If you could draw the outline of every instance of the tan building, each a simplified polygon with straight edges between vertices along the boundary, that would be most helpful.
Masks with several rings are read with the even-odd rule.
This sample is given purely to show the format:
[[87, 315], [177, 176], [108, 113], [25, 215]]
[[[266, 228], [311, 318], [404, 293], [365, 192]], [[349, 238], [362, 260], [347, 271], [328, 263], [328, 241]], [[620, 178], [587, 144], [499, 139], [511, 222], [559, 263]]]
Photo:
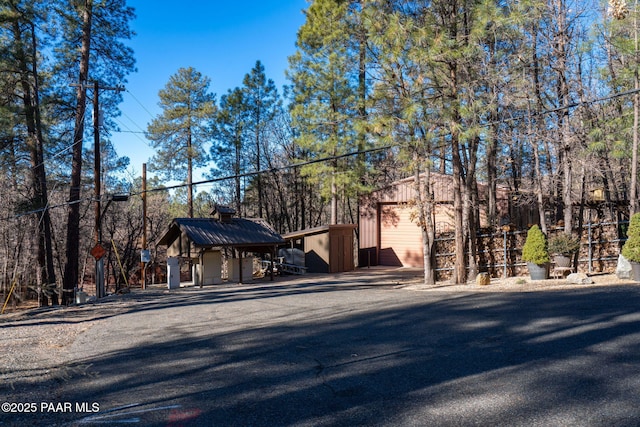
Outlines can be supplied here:
[[[417, 267], [423, 267], [423, 250], [421, 233], [416, 220], [417, 212], [414, 206], [415, 199], [414, 178], [410, 177], [393, 183], [388, 187], [375, 192], [365, 199], [361, 206], [359, 230], [359, 266], [378, 265]], [[431, 185], [436, 206], [435, 213], [435, 223], [436, 233], [454, 232], [453, 187], [452, 176], [431, 172]], [[498, 218], [509, 218], [509, 191], [505, 188], [499, 188], [497, 198]], [[483, 184], [478, 184], [482, 204], [486, 204], [488, 188]], [[484, 209], [480, 209], [480, 217], [481, 227], [487, 226], [487, 218]]]
[[354, 260], [354, 235], [355, 225], [347, 224], [340, 224], [336, 225], [330, 225], [293, 232], [282, 236], [290, 246], [301, 250], [304, 254], [306, 271], [317, 273], [336, 273], [350, 271], [354, 270], [355, 265]]

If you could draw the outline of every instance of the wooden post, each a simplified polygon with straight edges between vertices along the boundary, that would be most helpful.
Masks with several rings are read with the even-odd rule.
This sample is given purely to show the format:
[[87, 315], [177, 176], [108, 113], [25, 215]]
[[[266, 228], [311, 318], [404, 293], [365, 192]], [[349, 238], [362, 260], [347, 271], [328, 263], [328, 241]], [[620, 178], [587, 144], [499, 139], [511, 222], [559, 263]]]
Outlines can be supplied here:
[[277, 248], [275, 245], [272, 249], [271, 254], [271, 265], [270, 280], [273, 281], [274, 281], [274, 267], [275, 269], [274, 259], [276, 254]]

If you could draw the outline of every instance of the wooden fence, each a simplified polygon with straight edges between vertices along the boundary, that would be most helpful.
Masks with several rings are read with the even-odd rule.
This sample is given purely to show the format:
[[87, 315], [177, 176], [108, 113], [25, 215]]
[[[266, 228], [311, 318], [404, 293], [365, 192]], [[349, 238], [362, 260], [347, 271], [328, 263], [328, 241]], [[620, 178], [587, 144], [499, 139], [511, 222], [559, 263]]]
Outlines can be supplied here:
[[[586, 223], [582, 228], [581, 245], [577, 261], [577, 271], [590, 274], [615, 272], [620, 249], [626, 239], [625, 234], [627, 223], [617, 222]], [[477, 238], [477, 259], [479, 272], [487, 272], [493, 277], [513, 277], [527, 274], [526, 263], [521, 260], [521, 250], [526, 238], [527, 230], [522, 231], [503, 231], [491, 234], [480, 234]], [[455, 261], [455, 245], [453, 232], [439, 235], [435, 243], [435, 252], [436, 276], [437, 280], [445, 280], [451, 277]], [[548, 237], [564, 232], [561, 227], [548, 231]]]

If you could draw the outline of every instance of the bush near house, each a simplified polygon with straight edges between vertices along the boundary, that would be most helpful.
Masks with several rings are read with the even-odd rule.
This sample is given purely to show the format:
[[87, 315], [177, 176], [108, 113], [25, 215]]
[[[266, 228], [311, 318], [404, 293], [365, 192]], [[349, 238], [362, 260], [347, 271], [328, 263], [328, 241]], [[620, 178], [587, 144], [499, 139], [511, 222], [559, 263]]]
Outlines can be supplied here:
[[543, 232], [540, 229], [538, 225], [533, 225], [528, 231], [526, 240], [522, 250], [522, 260], [528, 262], [538, 265], [542, 265], [550, 262], [547, 239]]
[[577, 252], [580, 248], [580, 242], [578, 239], [564, 233], [560, 233], [553, 236], [548, 240], [548, 250], [550, 254], [559, 255], [569, 256]]
[[636, 213], [631, 217], [627, 234], [628, 239], [627, 240], [622, 248], [622, 254], [628, 261], [640, 263], [640, 213]]

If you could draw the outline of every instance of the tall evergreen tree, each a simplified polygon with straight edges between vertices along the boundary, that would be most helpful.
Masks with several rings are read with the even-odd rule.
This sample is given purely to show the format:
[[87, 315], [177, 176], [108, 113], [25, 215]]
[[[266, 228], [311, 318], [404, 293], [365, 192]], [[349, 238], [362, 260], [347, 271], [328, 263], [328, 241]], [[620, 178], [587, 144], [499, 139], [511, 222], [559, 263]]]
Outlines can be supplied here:
[[[479, 219], [478, 203], [477, 170], [482, 143], [487, 140], [486, 124], [495, 111], [489, 89], [497, 78], [487, 74], [487, 52], [499, 45], [494, 32], [509, 19], [508, 10], [495, 1], [464, 0], [458, 1], [381, 2], [378, 10], [387, 16], [374, 15], [371, 24], [376, 30], [371, 38], [377, 60], [375, 67], [381, 77], [379, 85], [390, 95], [381, 92], [382, 106], [392, 106], [392, 111], [381, 110], [383, 123], [373, 126], [384, 130], [393, 139], [404, 135], [405, 162], [412, 172], [433, 167], [434, 155], [439, 154], [445, 170], [451, 173], [455, 234], [455, 261], [454, 282], [466, 282], [468, 271], [473, 275], [476, 270], [475, 237]], [[416, 200], [422, 204], [420, 212], [429, 213], [428, 183], [424, 183], [426, 197], [416, 193]], [[425, 232], [425, 245], [429, 245], [429, 221], [418, 219]], [[428, 266], [429, 247], [425, 247], [425, 266]], [[416, 192], [421, 187], [416, 179]], [[425, 272], [425, 280], [430, 280], [428, 272]]]
[[401, 10], [392, 10], [381, 7], [371, 12], [370, 22], [376, 61], [375, 66], [377, 72], [370, 118], [372, 127], [378, 136], [387, 144], [392, 144], [398, 147], [396, 155], [404, 173], [413, 177], [414, 191], [414, 203], [412, 213], [412, 219], [417, 225], [422, 237], [424, 274], [424, 284], [431, 284], [435, 282], [434, 244], [435, 240], [435, 225], [433, 221], [434, 205], [430, 177], [436, 145], [439, 139], [430, 128], [433, 124], [428, 118], [430, 112], [428, 82], [419, 77], [428, 73], [425, 61], [421, 60], [422, 55], [419, 51], [428, 47], [427, 33], [420, 16], [413, 16], [406, 14]]
[[614, 119], [616, 125], [614, 129], [609, 128], [612, 123], [606, 116], [594, 138], [598, 143], [609, 139], [608, 147], [614, 156], [627, 158], [630, 163], [630, 174], [628, 186], [629, 217], [640, 210], [638, 199], [640, 194], [638, 180], [638, 169], [640, 137], [640, 84], [640, 6], [637, 1], [628, 3], [620, 0], [611, 0], [609, 4], [607, 20], [604, 25], [606, 37], [604, 41], [608, 55], [608, 61], [607, 68], [603, 67], [604, 75], [612, 93], [634, 90], [631, 104], [625, 103], [618, 104], [618, 113]]
[[247, 114], [244, 101], [244, 90], [236, 88], [221, 97], [219, 109], [216, 114], [213, 129], [213, 143], [211, 147], [211, 155], [214, 165], [210, 172], [211, 178], [217, 178], [223, 176], [233, 176], [233, 189], [231, 197], [237, 213], [242, 216], [243, 188], [241, 174], [246, 172], [247, 164], [243, 151], [245, 146]]
[[41, 288], [45, 288], [46, 292], [41, 292], [41, 304], [58, 303], [58, 294], [43, 286], [56, 283], [53, 255], [53, 241], [51, 227], [51, 217], [48, 207], [48, 193], [44, 157], [45, 150], [40, 88], [41, 62], [38, 53], [42, 48], [40, 44], [44, 35], [36, 30], [46, 21], [46, 7], [40, 2], [9, 1], [0, 12], [2, 31], [9, 36], [4, 39], [9, 41], [8, 51], [15, 66], [6, 69], [15, 68], [16, 86], [19, 90], [22, 107], [18, 114], [23, 117], [26, 130], [25, 138], [30, 159], [31, 171], [30, 178], [32, 188], [30, 194], [32, 201], [29, 207], [39, 213], [35, 219], [37, 264], [36, 281]]
[[164, 88], [159, 93], [159, 105], [163, 111], [158, 117], [154, 118], [148, 126], [147, 135], [157, 150], [156, 154], [151, 161], [150, 169], [157, 171], [161, 176], [169, 180], [174, 179], [186, 182], [188, 189], [188, 216], [193, 217], [193, 169], [207, 165], [208, 157], [205, 145], [210, 139], [210, 126], [216, 110], [215, 101], [215, 95], [208, 92], [210, 79], [191, 67], [179, 69], [176, 74], [172, 75]]
[[[260, 171], [264, 164], [262, 157], [268, 149], [268, 130], [274, 119], [279, 103], [279, 97], [274, 81], [266, 78], [264, 67], [258, 60], [253, 69], [243, 78], [243, 102], [246, 109], [246, 127], [247, 137], [252, 139], [254, 163], [255, 171]], [[262, 218], [264, 213], [264, 200], [263, 179], [259, 173], [255, 178], [258, 202], [258, 217]]]
[[344, 200], [356, 195], [360, 185], [357, 168], [352, 167], [351, 161], [337, 158], [357, 148], [358, 90], [358, 51], [354, 55], [349, 38], [349, 22], [346, 18], [349, 10], [349, 3], [341, 0], [318, 0], [313, 2], [306, 12], [307, 20], [298, 32], [297, 51], [290, 59], [289, 77], [292, 81], [293, 101], [291, 112], [299, 146], [308, 152], [311, 159], [330, 158], [330, 161], [303, 167], [301, 172], [317, 185], [321, 196], [330, 202], [330, 224], [338, 223], [338, 207], [340, 199]]
[[[123, 43], [133, 35], [128, 23], [134, 16], [133, 9], [127, 6], [124, 0], [109, 0], [98, 2], [91, 0], [84, 0], [79, 2], [61, 3], [56, 10], [59, 16], [60, 37], [56, 39], [56, 46], [54, 50], [56, 58], [55, 70], [58, 80], [60, 97], [63, 102], [59, 104], [68, 109], [75, 103], [75, 120], [73, 128], [70, 189], [67, 221], [66, 262], [64, 270], [63, 293], [63, 304], [72, 302], [74, 288], [79, 284], [80, 204], [83, 157], [83, 143], [85, 131], [86, 115], [87, 86], [90, 81], [97, 81], [111, 85], [123, 84], [125, 76], [134, 69], [133, 51]], [[113, 106], [120, 100], [118, 94], [100, 98], [103, 106]], [[76, 81], [75, 101], [67, 99], [68, 81]], [[69, 67], [69, 64], [78, 64], [78, 68]], [[106, 112], [113, 111], [105, 107]]]

